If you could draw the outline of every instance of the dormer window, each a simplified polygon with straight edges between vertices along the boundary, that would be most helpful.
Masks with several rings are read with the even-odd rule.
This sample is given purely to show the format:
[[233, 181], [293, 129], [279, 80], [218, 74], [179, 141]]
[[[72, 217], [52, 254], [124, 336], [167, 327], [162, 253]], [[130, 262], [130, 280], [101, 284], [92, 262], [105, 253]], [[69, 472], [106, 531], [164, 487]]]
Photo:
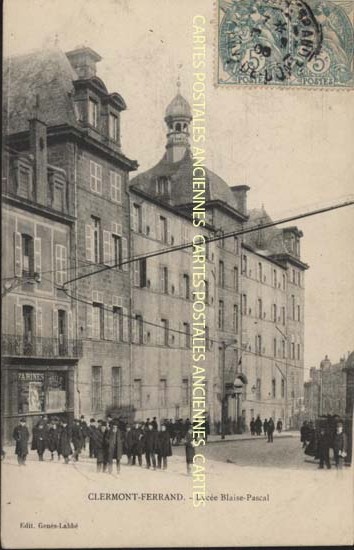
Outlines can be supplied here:
[[19, 196], [26, 198], [32, 198], [32, 167], [23, 160], [18, 158], [15, 164], [17, 176], [17, 192]]
[[110, 113], [109, 116], [109, 138], [114, 141], [118, 141], [119, 134], [118, 133], [118, 117], [114, 114]]
[[169, 194], [169, 180], [166, 176], [162, 176], [157, 179], [157, 193], [160, 195], [164, 195]]
[[98, 127], [98, 103], [94, 100], [90, 98], [89, 100], [88, 119], [90, 125], [96, 128]]

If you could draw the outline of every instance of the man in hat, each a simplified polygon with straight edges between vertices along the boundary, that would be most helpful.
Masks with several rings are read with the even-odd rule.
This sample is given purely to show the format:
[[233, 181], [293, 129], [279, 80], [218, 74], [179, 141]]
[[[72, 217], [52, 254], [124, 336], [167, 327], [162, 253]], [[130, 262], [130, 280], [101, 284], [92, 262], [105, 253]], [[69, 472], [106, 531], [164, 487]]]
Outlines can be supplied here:
[[13, 433], [13, 437], [16, 442], [15, 453], [17, 456], [18, 463], [20, 466], [25, 464], [28, 451], [29, 432], [27, 427], [25, 418], [21, 418], [19, 425], [15, 427]]
[[35, 437], [36, 447], [38, 455], [39, 461], [43, 461], [44, 460], [43, 456], [46, 448], [47, 448], [47, 427], [41, 422], [39, 422], [39, 423], [35, 429]]
[[158, 463], [158, 467], [160, 470], [163, 462], [163, 469], [167, 469], [167, 457], [172, 456], [172, 449], [171, 444], [170, 435], [166, 429], [166, 425], [164, 423], [158, 433], [157, 438], [157, 449]]
[[[54, 452], [56, 451], [58, 452], [59, 432], [54, 418], [53, 417], [48, 425], [47, 439], [48, 447], [48, 448], [51, 454], [51, 460], [54, 460]], [[58, 458], [59, 458], [59, 454], [58, 453]]]
[[348, 440], [346, 435], [343, 430], [343, 426], [342, 422], [339, 422], [336, 427], [336, 432], [334, 436], [333, 451], [334, 449], [334, 456], [336, 468], [341, 468], [345, 459], [347, 455], [348, 444]]
[[82, 429], [81, 423], [79, 419], [75, 419], [74, 424], [72, 430], [72, 441], [74, 448], [74, 460], [77, 461], [79, 460], [79, 456], [83, 447], [84, 443], [84, 435]]
[[135, 426], [134, 432], [132, 437], [133, 441], [132, 450], [132, 465], [136, 465], [136, 457], [138, 457], [139, 466], [142, 466], [142, 455], [144, 451], [144, 422], [140, 426], [138, 422]]
[[123, 449], [124, 455], [125, 453], [127, 457], [127, 461], [128, 465], [131, 465], [131, 460], [133, 450], [134, 440], [134, 433], [131, 428], [131, 426], [127, 425], [125, 434], [124, 435], [124, 444]]
[[72, 454], [71, 440], [72, 438], [71, 434], [71, 430], [65, 417], [62, 421], [62, 428], [59, 439], [59, 449], [60, 453], [64, 458], [65, 464], [69, 464], [69, 458]]
[[89, 457], [92, 458], [96, 458], [96, 454], [95, 443], [94, 434], [97, 429], [98, 429], [96, 426], [96, 422], [94, 418], [92, 418], [91, 417], [89, 426], [87, 432], [88, 430], [89, 440]]
[[89, 428], [90, 432], [90, 437], [92, 437], [94, 441], [94, 445], [96, 454], [97, 466], [97, 473], [102, 472], [104, 467], [104, 461], [105, 457], [104, 455], [105, 451], [104, 444], [104, 440], [107, 424], [105, 421], [98, 421], [98, 428]]
[[121, 472], [120, 471], [120, 462], [122, 454], [123, 448], [121, 433], [118, 424], [118, 420], [113, 422], [110, 428], [105, 432], [104, 437], [104, 442], [106, 454], [106, 459], [107, 469], [108, 473], [112, 473], [114, 458], [116, 461], [116, 465], [117, 473]]
[[157, 432], [153, 428], [152, 422], [148, 425], [148, 429], [145, 433], [144, 440], [145, 453], [146, 463], [146, 468], [149, 469], [152, 462], [153, 469], [156, 470], [156, 459], [155, 454], [157, 451]]
[[85, 419], [84, 415], [81, 415], [80, 418], [80, 424], [81, 430], [83, 437], [83, 444], [82, 448], [85, 449], [86, 449], [86, 439], [88, 436], [88, 428], [87, 423], [85, 420]]

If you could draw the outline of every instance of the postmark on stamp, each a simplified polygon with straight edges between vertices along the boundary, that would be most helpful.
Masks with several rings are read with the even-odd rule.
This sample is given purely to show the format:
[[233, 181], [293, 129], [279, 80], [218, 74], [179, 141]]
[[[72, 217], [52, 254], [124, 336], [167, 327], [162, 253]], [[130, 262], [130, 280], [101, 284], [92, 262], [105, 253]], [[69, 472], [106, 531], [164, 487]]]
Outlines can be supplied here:
[[287, 87], [354, 88], [354, 0], [218, 0], [219, 13], [218, 26], [218, 47], [217, 84], [224, 86], [240, 86], [267, 85]]

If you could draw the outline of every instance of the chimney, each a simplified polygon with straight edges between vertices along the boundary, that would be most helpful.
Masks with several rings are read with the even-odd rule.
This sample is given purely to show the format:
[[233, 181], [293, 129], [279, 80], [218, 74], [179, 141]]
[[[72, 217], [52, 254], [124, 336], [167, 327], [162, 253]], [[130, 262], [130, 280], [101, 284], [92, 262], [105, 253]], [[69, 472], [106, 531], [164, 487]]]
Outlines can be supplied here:
[[37, 94], [35, 112], [33, 116], [29, 121], [29, 132], [30, 152], [33, 156], [34, 160], [34, 186], [36, 199], [40, 204], [47, 205], [47, 127], [45, 123], [39, 119], [38, 113], [39, 103], [39, 98]]
[[90, 79], [96, 75], [96, 63], [102, 60], [100, 55], [90, 48], [82, 46], [84, 47], [77, 47], [76, 49], [66, 53], [66, 55], [73, 68], [76, 72], [79, 79]]
[[230, 187], [236, 201], [238, 209], [242, 214], [247, 215], [247, 193], [250, 189], [250, 187], [246, 185], [237, 185], [239, 186], [234, 186]]

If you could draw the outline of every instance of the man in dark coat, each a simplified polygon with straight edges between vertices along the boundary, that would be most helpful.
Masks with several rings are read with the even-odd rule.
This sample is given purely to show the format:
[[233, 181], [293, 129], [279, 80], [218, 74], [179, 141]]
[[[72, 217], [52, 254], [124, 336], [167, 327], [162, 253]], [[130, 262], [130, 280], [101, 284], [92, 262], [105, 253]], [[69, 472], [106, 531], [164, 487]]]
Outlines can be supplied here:
[[146, 463], [146, 468], [149, 469], [152, 462], [153, 469], [156, 470], [156, 461], [155, 454], [157, 451], [157, 432], [153, 429], [153, 425], [150, 423], [146, 432], [145, 431], [144, 440], [145, 453]]
[[278, 419], [276, 428], [279, 434], [282, 432], [283, 424], [281, 419]]
[[65, 464], [68, 464], [70, 455], [72, 455], [71, 438], [72, 438], [71, 434], [71, 430], [68, 424], [66, 419], [62, 419], [62, 428], [59, 439], [59, 449], [60, 453], [64, 458]]
[[80, 418], [80, 424], [81, 430], [83, 437], [83, 447], [81, 448], [85, 449], [86, 447], [86, 439], [88, 436], [88, 428], [87, 423], [85, 420], [85, 419], [84, 415], [81, 415]]
[[101, 472], [104, 471], [105, 453], [104, 441], [106, 429], [107, 425], [105, 421], [99, 422], [99, 427], [93, 431], [90, 430], [90, 434], [93, 438], [96, 452], [97, 466], [97, 472]]
[[264, 435], [268, 436], [267, 435], [268, 421], [266, 418], [263, 423], [263, 427]]
[[[53, 418], [48, 426], [47, 437], [48, 448], [51, 454], [51, 460], [54, 460], [54, 452], [58, 451], [59, 436], [59, 432], [57, 428], [57, 424]], [[59, 459], [59, 455], [58, 453], [58, 457]]]
[[94, 434], [97, 429], [98, 429], [96, 426], [96, 422], [94, 418], [92, 418], [91, 417], [89, 426], [87, 430], [89, 438], [89, 457], [92, 458], [96, 458], [96, 454], [95, 443]]
[[84, 437], [81, 424], [79, 419], [75, 419], [74, 424], [72, 430], [72, 441], [74, 448], [74, 460], [77, 461], [79, 460], [79, 456], [83, 447], [84, 443]]
[[253, 416], [250, 422], [250, 431], [252, 436], [256, 435], [255, 434], [255, 421]]
[[268, 421], [267, 432], [268, 437], [268, 441], [266, 442], [269, 442], [273, 443], [273, 435], [275, 428], [274, 422], [271, 416]]
[[158, 425], [156, 417], [153, 417], [153, 421], [152, 419], [151, 423], [153, 427], [153, 429], [157, 431], [158, 427]]
[[132, 440], [133, 438], [132, 453], [132, 465], [136, 465], [136, 457], [138, 457], [139, 466], [142, 466], [142, 455], [144, 451], [144, 438], [145, 432], [143, 427], [144, 425], [143, 423], [141, 427], [139, 424], [136, 424], [134, 431], [133, 429], [133, 433]]
[[122, 435], [120, 430], [118, 426], [118, 422], [113, 422], [112, 426], [105, 432], [104, 437], [104, 442], [106, 454], [107, 469], [108, 473], [112, 473], [113, 467], [113, 460], [116, 459], [116, 465], [117, 473], [121, 472], [120, 471], [120, 461], [122, 456], [123, 448], [122, 439]]
[[38, 460], [43, 461], [43, 456], [48, 444], [47, 437], [47, 426], [42, 421], [38, 421], [40, 422], [33, 428], [32, 445], [32, 450], [36, 450], [38, 454]]
[[255, 422], [255, 429], [257, 436], [260, 436], [262, 432], [262, 422], [259, 415], [258, 415]]
[[343, 462], [347, 455], [348, 445], [348, 440], [346, 435], [343, 430], [343, 423], [338, 423], [336, 427], [336, 432], [334, 436], [333, 448], [334, 452], [334, 456], [336, 468], [343, 467]]
[[163, 462], [163, 469], [167, 469], [167, 457], [172, 456], [172, 449], [171, 444], [170, 435], [166, 429], [166, 425], [163, 424], [160, 431], [158, 432], [157, 439], [157, 449], [158, 463], [158, 467], [160, 470]]
[[130, 466], [132, 463], [132, 457], [134, 441], [134, 434], [131, 428], [132, 427], [128, 425], [126, 428], [126, 431], [124, 435], [124, 447], [123, 451], [125, 455], [126, 454], [127, 458], [127, 462]]
[[319, 461], [320, 461], [319, 466], [320, 470], [324, 468], [324, 462], [326, 465], [327, 469], [330, 469], [331, 467], [329, 455], [330, 441], [329, 435], [325, 427], [320, 427], [317, 444], [317, 450]]
[[29, 432], [27, 427], [25, 418], [21, 418], [19, 425], [15, 427], [13, 433], [13, 437], [16, 443], [15, 452], [17, 456], [18, 463], [21, 467], [21, 465], [25, 465], [26, 459], [28, 452]]
[[193, 430], [191, 426], [186, 435], [185, 440], [186, 463], [187, 467], [187, 474], [191, 474], [191, 467], [193, 463], [193, 459], [195, 454], [195, 449], [193, 435]]

